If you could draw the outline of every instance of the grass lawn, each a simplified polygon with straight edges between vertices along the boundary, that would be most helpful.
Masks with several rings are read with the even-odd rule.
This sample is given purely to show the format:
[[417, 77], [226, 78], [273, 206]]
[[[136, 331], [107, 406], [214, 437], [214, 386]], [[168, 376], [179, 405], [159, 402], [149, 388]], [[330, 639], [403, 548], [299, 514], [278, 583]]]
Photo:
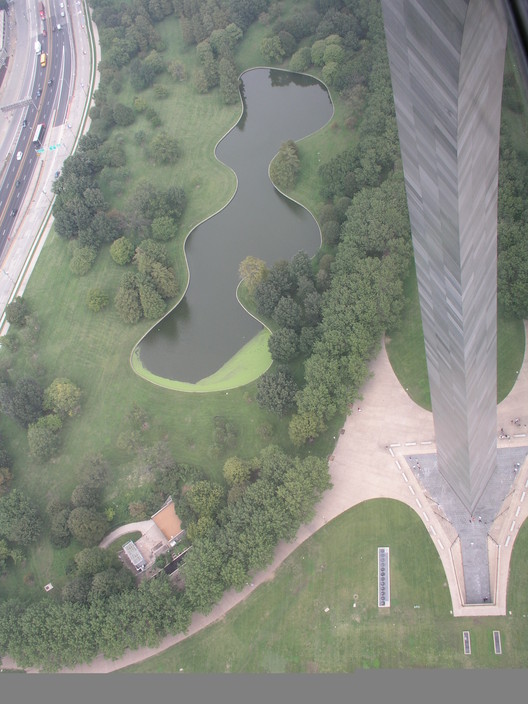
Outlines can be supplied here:
[[[408, 392], [410, 397], [419, 405], [431, 411], [431, 402], [427, 372], [424, 342], [415, 269], [412, 272], [405, 284], [406, 303], [402, 318], [397, 328], [388, 333], [387, 351], [392, 367], [401, 384]], [[497, 328], [497, 400], [499, 404], [511, 391], [523, 362], [525, 347], [524, 325], [522, 321], [508, 318], [499, 311]]]
[[[273, 581], [263, 584], [244, 602], [227, 614], [224, 619], [159, 655], [125, 670], [131, 672], [223, 672], [347, 672], [365, 668], [460, 668], [525, 667], [528, 655], [528, 624], [523, 615], [528, 612], [528, 595], [523, 580], [528, 548], [528, 526], [522, 529], [514, 548], [508, 604], [512, 616], [480, 619], [454, 618], [450, 613], [451, 601], [440, 559], [425, 527], [414, 511], [398, 501], [380, 499], [361, 504], [334, 519], [297, 549], [278, 570]], [[377, 550], [379, 546], [390, 546], [391, 586], [391, 609], [377, 609]], [[501, 630], [503, 656], [493, 655], [492, 630]], [[472, 649], [471, 657], [463, 655], [462, 630], [470, 630]]]
[[[102, 287], [112, 297], [125, 270], [111, 260], [107, 247], [102, 249], [92, 270], [85, 277], [75, 277], [70, 271], [68, 246], [52, 229], [23, 296], [37, 315], [41, 326], [38, 342], [24, 354], [11, 354], [3, 347], [0, 356], [11, 369], [14, 377], [26, 375], [39, 379], [44, 387], [58, 377], [68, 377], [83, 390], [82, 414], [64, 425], [60, 455], [45, 464], [30, 457], [25, 430], [1, 414], [0, 431], [14, 460], [14, 485], [24, 491], [44, 514], [47, 503], [55, 496], [67, 500], [81, 478], [83, 458], [102, 453], [111, 467], [106, 500], [117, 512], [108, 529], [129, 521], [127, 504], [140, 499], [145, 478], [137, 468], [135, 453], [118, 448], [118, 437], [126, 428], [126, 416], [134, 403], [143, 408], [150, 424], [141, 441], [145, 447], [166, 439], [177, 462], [199, 466], [215, 480], [223, 482], [222, 466], [229, 455], [251, 458], [272, 441], [293, 453], [285, 421], [259, 408], [256, 402], [255, 364], [263, 372], [270, 362], [265, 342], [266, 331], [251, 342], [252, 367], [241, 365], [242, 352], [209, 380], [207, 390], [231, 388], [213, 393], [189, 393], [161, 387], [136, 376], [128, 361], [137, 341], [152, 325], [146, 320], [132, 326], [122, 323], [112, 306], [98, 314], [88, 311], [85, 301], [88, 290]], [[194, 92], [190, 80], [175, 84], [169, 76], [160, 77], [171, 93], [166, 100], [156, 100], [151, 90], [143, 92], [147, 102], [156, 106], [165, 127], [180, 139], [183, 155], [174, 168], [146, 169], [144, 155], [133, 135], [147, 126], [141, 114], [135, 124], [113, 136], [125, 149], [130, 177], [124, 185], [131, 193], [137, 180], [152, 172], [162, 182], [184, 185], [189, 200], [177, 238], [170, 243], [183, 293], [187, 274], [183, 244], [188, 231], [228, 201], [236, 185], [233, 173], [214, 158], [214, 145], [239, 117], [240, 105], [225, 107], [215, 92], [205, 97]], [[54, 560], [39, 559], [40, 553], [52, 556], [53, 550], [45, 539], [41, 547], [29, 551], [28, 562], [34, 561], [34, 567], [18, 565], [0, 584], [0, 596], [16, 592], [16, 581], [22, 581], [29, 569], [34, 576], [34, 586], [27, 584], [27, 597], [44, 582], [62, 580], [65, 570]], [[183, 48], [178, 22], [171, 17], [159, 27], [168, 44], [166, 59], [178, 58], [192, 75], [196, 52]], [[218, 454], [213, 447], [214, 416], [225, 416], [237, 429], [237, 446]], [[309, 449], [323, 456], [330, 454], [341, 418]], [[114, 206], [126, 208], [126, 192], [108, 196]], [[132, 101], [132, 90], [124, 85], [119, 101]]]

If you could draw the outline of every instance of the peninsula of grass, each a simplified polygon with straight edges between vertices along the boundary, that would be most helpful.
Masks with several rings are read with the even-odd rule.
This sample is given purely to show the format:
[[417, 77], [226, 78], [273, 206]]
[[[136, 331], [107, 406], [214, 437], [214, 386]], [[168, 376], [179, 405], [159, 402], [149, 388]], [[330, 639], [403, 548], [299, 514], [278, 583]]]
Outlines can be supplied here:
[[[266, 582], [222, 620], [158, 655], [121, 671], [149, 673], [158, 672], [351, 672], [357, 669], [432, 668], [525, 668], [528, 655], [525, 615], [528, 611], [528, 593], [524, 587], [525, 563], [528, 556], [528, 526], [522, 527], [514, 547], [509, 588], [508, 609], [512, 615], [481, 619], [455, 618], [450, 614], [451, 600], [440, 558], [423, 523], [414, 510], [395, 500], [379, 499], [363, 503], [338, 516], [301, 545], [282, 565], [271, 582]], [[381, 546], [390, 546], [391, 607], [386, 609], [377, 608], [377, 548]], [[472, 657], [463, 654], [462, 630], [471, 630]], [[501, 632], [503, 654], [499, 657], [493, 653], [493, 629]]]
[[[413, 265], [412, 271], [405, 283], [405, 306], [399, 325], [387, 333], [387, 353], [393, 369], [398, 379], [413, 401], [427, 410], [431, 410], [431, 403], [425, 353], [425, 349], [415, 269]], [[525, 350], [525, 334], [523, 320], [512, 319], [499, 310], [497, 325], [497, 400], [499, 404], [510, 392], [514, 385], [523, 362]]]
[[244, 386], [257, 379], [272, 365], [272, 359], [268, 347], [270, 333], [268, 329], [263, 329], [247, 343], [215, 373], [195, 383], [190, 383], [167, 379], [153, 374], [141, 364], [138, 348], [135, 349], [131, 357], [131, 365], [133, 370], [144, 379], [158, 386], [183, 392], [198, 393], [207, 393], [230, 390]]

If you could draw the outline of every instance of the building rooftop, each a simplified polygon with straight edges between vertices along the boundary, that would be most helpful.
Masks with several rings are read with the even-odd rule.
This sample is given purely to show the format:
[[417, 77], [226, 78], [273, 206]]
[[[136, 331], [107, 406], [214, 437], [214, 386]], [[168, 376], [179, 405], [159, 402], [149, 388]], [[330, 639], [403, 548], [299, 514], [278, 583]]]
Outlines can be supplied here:
[[161, 531], [167, 540], [169, 541], [178, 535], [182, 531], [181, 522], [175, 512], [174, 503], [171, 496], [169, 497], [161, 509], [152, 516], [152, 519]]
[[133, 565], [137, 569], [147, 564], [145, 559], [133, 541], [128, 541], [123, 547], [125, 553], [130, 560]]

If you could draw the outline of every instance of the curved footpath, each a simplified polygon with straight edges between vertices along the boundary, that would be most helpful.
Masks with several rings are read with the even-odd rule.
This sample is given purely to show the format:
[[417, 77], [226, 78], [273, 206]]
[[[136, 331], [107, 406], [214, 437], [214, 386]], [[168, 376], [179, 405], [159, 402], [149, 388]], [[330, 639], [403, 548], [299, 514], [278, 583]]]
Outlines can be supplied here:
[[138, 531], [142, 533], [142, 535], [148, 531], [152, 526], [154, 522], [150, 519], [143, 521], [135, 522], [120, 526], [107, 535], [99, 544], [99, 548], [107, 548], [112, 543], [120, 537], [124, 535]]
[[[460, 598], [453, 559], [447, 547], [454, 541], [453, 529], [438, 512], [433, 511], [435, 504], [429, 500], [410, 471], [407, 483], [395, 466], [395, 451], [389, 446], [399, 444], [402, 455], [410, 452], [408, 443], [423, 443], [431, 453], [435, 451], [432, 414], [415, 404], [398, 382], [384, 348], [370, 366], [373, 375], [365, 385], [360, 406], [355, 405], [344, 426], [344, 433], [339, 436], [329, 465], [333, 488], [326, 492], [316, 508], [316, 516], [310, 524], [301, 527], [292, 543], [279, 543], [273, 563], [253, 577], [253, 582], [240, 592], [229, 590], [208, 615], [194, 614], [187, 634], [166, 637], [158, 647], [127, 651], [124, 656], [114, 661], [99, 656], [90, 663], [61, 671], [80, 673], [108, 673], [141, 661], [161, 652], [220, 619], [235, 606], [241, 602], [262, 583], [273, 579], [276, 570], [295, 549], [328, 521], [361, 502], [375, 498], [391, 498], [404, 502], [416, 511], [430, 532], [443, 564], [451, 593], [454, 616], [504, 615], [506, 611], [506, 591], [511, 551], [519, 529], [528, 514], [528, 501], [519, 504], [519, 497], [528, 478], [528, 462], [524, 463], [516, 478], [514, 489], [492, 529], [497, 541], [503, 544], [498, 577], [498, 598], [495, 604], [464, 606]], [[527, 354], [513, 390], [498, 407], [498, 428], [507, 426], [512, 418], [528, 419], [528, 361]], [[499, 447], [528, 445], [526, 437], [513, 437], [508, 440], [499, 440]], [[7, 656], [3, 661], [4, 667], [17, 667]], [[417, 509], [417, 497], [426, 510]], [[519, 515], [513, 515], [520, 505]], [[511, 530], [512, 520], [516, 530]]]

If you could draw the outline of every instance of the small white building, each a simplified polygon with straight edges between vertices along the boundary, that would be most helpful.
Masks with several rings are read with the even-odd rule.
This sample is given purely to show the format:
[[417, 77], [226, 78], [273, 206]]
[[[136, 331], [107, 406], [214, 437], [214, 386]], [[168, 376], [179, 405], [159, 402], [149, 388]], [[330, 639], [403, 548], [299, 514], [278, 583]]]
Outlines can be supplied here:
[[147, 565], [147, 563], [143, 556], [134, 542], [135, 541], [128, 541], [123, 547], [124, 552], [132, 564], [138, 572], [143, 572]]

